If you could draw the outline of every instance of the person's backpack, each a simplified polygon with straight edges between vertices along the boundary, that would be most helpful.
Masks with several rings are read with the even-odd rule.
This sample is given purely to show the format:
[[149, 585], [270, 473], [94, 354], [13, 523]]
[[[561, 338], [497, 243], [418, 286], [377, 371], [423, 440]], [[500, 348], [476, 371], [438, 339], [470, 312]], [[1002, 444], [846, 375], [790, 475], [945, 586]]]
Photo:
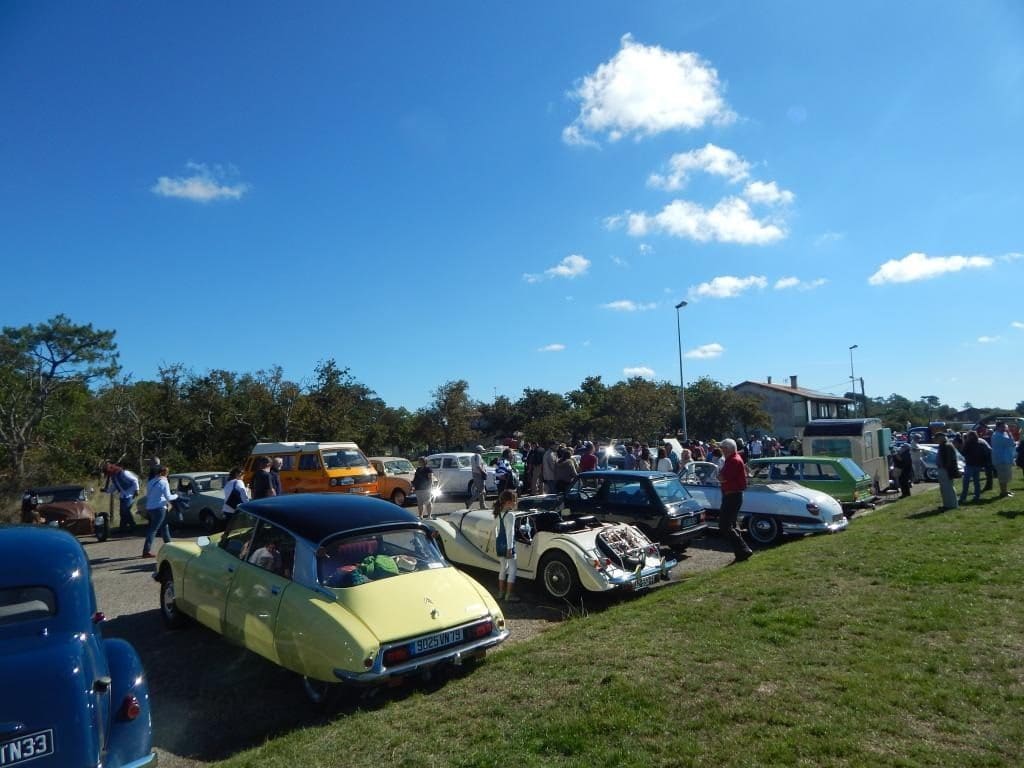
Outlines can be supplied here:
[[499, 519], [499, 527], [495, 541], [496, 554], [500, 557], [508, 557], [508, 544], [503, 514]]

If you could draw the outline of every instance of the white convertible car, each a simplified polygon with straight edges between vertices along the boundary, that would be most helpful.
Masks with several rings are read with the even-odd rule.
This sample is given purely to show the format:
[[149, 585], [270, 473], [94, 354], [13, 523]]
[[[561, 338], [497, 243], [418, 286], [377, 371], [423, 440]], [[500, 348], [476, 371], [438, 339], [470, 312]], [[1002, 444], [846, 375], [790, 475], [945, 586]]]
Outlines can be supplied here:
[[[676, 565], [676, 560], [662, 555], [657, 546], [633, 525], [601, 523], [589, 515], [563, 517], [558, 511], [531, 509], [516, 511], [517, 578], [538, 581], [549, 596], [561, 600], [575, 600], [582, 591], [641, 590], [669, 577], [669, 570]], [[495, 552], [495, 535], [496, 521], [491, 510], [454, 511], [445, 517], [424, 521], [433, 530], [445, 556], [452, 562], [496, 572], [499, 568], [499, 559]]]
[[[743, 494], [743, 504], [739, 517], [741, 526], [745, 526], [751, 539], [763, 545], [780, 540], [784, 535], [797, 535], [839, 532], [849, 525], [840, 504], [828, 494], [810, 489], [788, 480], [761, 481], [751, 477]], [[707, 462], [690, 462], [680, 471], [680, 477], [690, 492], [707, 509], [707, 521], [710, 527], [717, 529], [721, 497], [717, 465]]]

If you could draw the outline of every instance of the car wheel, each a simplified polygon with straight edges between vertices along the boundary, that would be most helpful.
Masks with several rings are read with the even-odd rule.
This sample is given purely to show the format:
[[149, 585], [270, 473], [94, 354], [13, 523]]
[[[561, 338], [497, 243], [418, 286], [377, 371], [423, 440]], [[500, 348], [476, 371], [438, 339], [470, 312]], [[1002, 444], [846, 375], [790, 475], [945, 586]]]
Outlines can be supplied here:
[[928, 467], [925, 474], [927, 480], [931, 482], [936, 482], [938, 479], [938, 472], [937, 468], [932, 468]]
[[162, 617], [167, 628], [174, 629], [182, 627], [185, 622], [185, 617], [177, 607], [175, 600], [175, 585], [172, 572], [169, 567], [162, 572], [160, 580], [160, 608]]
[[545, 557], [540, 566], [541, 581], [545, 591], [549, 596], [557, 600], [574, 601], [578, 595], [580, 590], [579, 580], [574, 566], [568, 557], [560, 552], [552, 552]]
[[748, 533], [751, 539], [759, 544], [766, 545], [774, 543], [781, 539], [782, 533], [782, 527], [780, 522], [776, 518], [764, 515], [752, 515], [748, 524]]
[[303, 688], [308, 700], [314, 705], [318, 707], [322, 707], [328, 704], [339, 684], [322, 681], [302, 676]]
[[203, 510], [200, 516], [200, 520], [202, 527], [207, 534], [212, 534], [217, 532], [219, 526], [219, 522], [211, 510]]
[[108, 516], [104, 513], [100, 513], [95, 516], [94, 523], [94, 530], [96, 538], [98, 542], [105, 542], [109, 537], [109, 523]]
[[391, 501], [398, 506], [404, 506], [406, 499], [406, 495], [404, 491], [400, 489], [395, 489], [391, 496]]

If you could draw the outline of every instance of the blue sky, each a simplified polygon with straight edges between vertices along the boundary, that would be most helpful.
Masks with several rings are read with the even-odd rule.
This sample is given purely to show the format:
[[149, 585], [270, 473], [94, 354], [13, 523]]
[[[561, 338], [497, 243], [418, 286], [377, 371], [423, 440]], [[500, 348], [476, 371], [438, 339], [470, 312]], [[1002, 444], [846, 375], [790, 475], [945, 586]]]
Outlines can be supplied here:
[[678, 382], [676, 305], [680, 300], [685, 379], [708, 376], [725, 383], [798, 376], [801, 386], [839, 393], [849, 390], [851, 361], [869, 396], [938, 396], [946, 403], [1011, 407], [1020, 400], [1024, 325], [1024, 6], [1011, 0], [973, 3], [660, 2], [516, 3], [0, 3], [0, 253], [7, 275], [2, 325], [36, 324], [59, 312], [116, 332], [123, 366], [136, 379], [154, 377], [161, 363], [250, 372], [280, 364], [292, 380], [309, 381], [317, 361], [332, 357], [392, 406], [421, 407], [444, 381], [465, 378], [475, 398], [518, 397], [525, 386], [567, 392], [591, 374], [610, 384], [632, 374]]

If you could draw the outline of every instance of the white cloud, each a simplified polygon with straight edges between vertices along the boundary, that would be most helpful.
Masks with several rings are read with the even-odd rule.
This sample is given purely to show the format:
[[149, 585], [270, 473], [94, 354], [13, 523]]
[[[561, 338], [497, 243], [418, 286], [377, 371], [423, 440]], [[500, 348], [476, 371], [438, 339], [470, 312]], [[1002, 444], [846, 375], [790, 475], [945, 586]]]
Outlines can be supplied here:
[[994, 262], [992, 258], [983, 256], [967, 256], [957, 255], [945, 257], [930, 257], [923, 253], [913, 252], [899, 260], [893, 259], [884, 263], [867, 281], [872, 285], [879, 285], [887, 283], [903, 283], [934, 278], [947, 273], [957, 272], [967, 269], [989, 268]]
[[650, 245], [645, 243], [641, 243], [638, 247], [638, 251], [642, 254], [646, 255], [654, 252], [654, 248]]
[[240, 199], [250, 188], [246, 183], [224, 184], [225, 177], [238, 174], [236, 170], [218, 165], [211, 167], [204, 164], [189, 162], [185, 167], [193, 173], [189, 176], [173, 177], [161, 176], [151, 188], [152, 192], [158, 196], [178, 198], [204, 203], [222, 199]]
[[584, 274], [588, 271], [591, 262], [581, 255], [573, 254], [562, 259], [556, 266], [546, 269], [543, 274], [531, 273], [524, 273], [521, 279], [530, 284], [546, 279], [561, 277], [571, 279]]
[[620, 228], [624, 223], [624, 217], [621, 215], [613, 215], [605, 218], [602, 223], [605, 228], [610, 231]]
[[742, 278], [733, 276], [720, 276], [690, 289], [690, 296], [694, 298], [734, 298], [746, 291], [754, 288], [763, 289], [767, 286], [767, 279], [763, 276], [750, 276]]
[[623, 375], [629, 378], [638, 377], [649, 379], [653, 379], [655, 375], [655, 371], [649, 367], [643, 366], [639, 366], [635, 367], [627, 367], [623, 369]]
[[779, 189], [775, 181], [763, 182], [755, 180], [747, 184], [743, 193], [744, 197], [749, 201], [756, 204], [776, 205], [781, 204], [791, 204], [796, 197], [790, 190]]
[[689, 358], [704, 359], [720, 357], [725, 350], [723, 346], [717, 343], [710, 343], [698, 347], [686, 352], [683, 357]]
[[560, 352], [565, 350], [565, 345], [560, 343], [553, 343], [542, 347], [537, 350], [543, 352]]
[[615, 311], [627, 312], [646, 311], [657, 308], [657, 303], [639, 303], [629, 300], [619, 300], [601, 305], [602, 308]]
[[609, 141], [616, 141], [627, 135], [634, 135], [637, 139], [671, 130], [699, 128], [709, 123], [727, 124], [736, 118], [723, 98], [716, 70], [695, 53], [669, 51], [657, 46], [646, 46], [636, 42], [629, 34], [622, 36], [620, 50], [613, 58], [582, 79], [569, 95], [580, 102], [580, 113], [573, 122], [563, 130], [563, 140], [569, 144], [592, 145], [596, 143], [591, 137], [604, 133]]
[[609, 257], [613, 264], [620, 267], [628, 267], [630, 262], [616, 255], [613, 255]]
[[672, 191], [680, 189], [687, 184], [689, 175], [696, 171], [700, 171], [725, 178], [730, 182], [738, 182], [748, 177], [750, 164], [741, 158], [733, 151], [708, 143], [705, 147], [687, 152], [673, 155], [669, 162], [669, 170], [667, 175], [651, 174], [648, 179], [648, 185], [652, 187]]
[[643, 213], [628, 213], [628, 233], [634, 236], [644, 236], [658, 232], [702, 242], [713, 241], [744, 244], [766, 244], [785, 238], [785, 232], [780, 226], [768, 220], [760, 220], [753, 216], [747, 202], [737, 197], [727, 197], [720, 201], [710, 210], [690, 201], [676, 200], [670, 203], [660, 212], [653, 216]]
[[845, 233], [831, 231], [827, 231], [815, 238], [814, 245], [820, 247], [835, 242], [842, 241], [845, 237]]
[[992, 343], [998, 341], [1000, 337], [996, 336], [983, 336], [978, 337], [977, 341], [983, 344]]
[[586, 273], [590, 265], [590, 261], [584, 257], [580, 255], [573, 254], [566, 257], [557, 265], [544, 271], [550, 277], [563, 277], [571, 279]]
[[1024, 322], [1018, 321], [1012, 321], [1011, 323], [1011, 327], [1018, 329], [1024, 329]]
[[804, 291], [812, 290], [829, 282], [824, 278], [819, 278], [809, 281], [805, 281], [793, 276], [789, 276], [778, 279], [772, 287], [776, 290], [784, 290], [794, 288]]
[[1024, 258], [1024, 253], [1015, 252], [1011, 252], [999, 257], [1004, 261], [1011, 262], [1019, 260]]

